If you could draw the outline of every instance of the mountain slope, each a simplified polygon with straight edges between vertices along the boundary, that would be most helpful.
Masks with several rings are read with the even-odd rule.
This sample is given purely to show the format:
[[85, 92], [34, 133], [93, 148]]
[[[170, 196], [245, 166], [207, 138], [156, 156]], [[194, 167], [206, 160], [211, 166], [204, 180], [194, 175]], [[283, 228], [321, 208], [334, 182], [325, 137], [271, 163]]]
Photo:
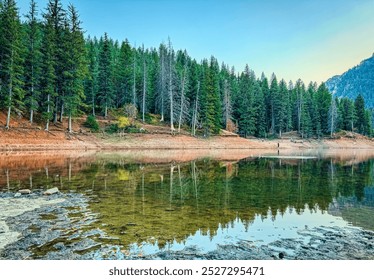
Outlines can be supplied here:
[[352, 68], [343, 74], [335, 76], [326, 81], [326, 85], [330, 91], [334, 96], [341, 97], [346, 97], [354, 99], [361, 93], [365, 100], [366, 106], [370, 108], [374, 108], [374, 52], [372, 57], [362, 61], [360, 64]]

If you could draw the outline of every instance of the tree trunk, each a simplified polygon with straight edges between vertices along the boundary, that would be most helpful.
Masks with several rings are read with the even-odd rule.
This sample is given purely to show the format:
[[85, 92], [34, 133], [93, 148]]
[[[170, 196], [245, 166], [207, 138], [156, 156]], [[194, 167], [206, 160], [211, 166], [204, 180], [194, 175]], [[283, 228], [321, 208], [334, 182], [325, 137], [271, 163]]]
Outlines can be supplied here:
[[185, 67], [182, 82], [182, 87], [181, 98], [180, 111], [179, 118], [178, 129], [178, 133], [180, 133], [181, 126], [183, 113], [184, 101], [184, 95], [185, 87], [186, 77], [187, 65], [185, 65]]
[[29, 120], [32, 125], [33, 123], [33, 117], [34, 111], [32, 108], [30, 111], [30, 120]]
[[302, 95], [300, 92], [299, 97], [298, 112], [298, 132], [301, 133], [301, 129], [302, 113]]
[[49, 121], [50, 106], [50, 96], [48, 93], [47, 100], [47, 104], [48, 102], [47, 107], [47, 116], [48, 114], [46, 125], [46, 129], [44, 130], [49, 131], [49, 123], [50, 119]]
[[11, 110], [11, 106], [9, 106], [8, 109], [6, 123], [6, 129], [9, 129], [10, 128], [10, 124]]
[[195, 136], [196, 134], [197, 115], [198, 101], [200, 85], [200, 82], [198, 82], [198, 87], [196, 96], [195, 105], [193, 116], [192, 125], [192, 135]]
[[164, 93], [165, 87], [165, 67], [164, 54], [162, 50], [161, 52], [161, 120], [159, 121], [163, 122], [164, 120], [164, 99], [165, 91]]
[[134, 53], [133, 68], [133, 103], [135, 109], [136, 107], [136, 57]]
[[58, 110], [59, 104], [59, 100], [56, 96], [55, 110], [54, 111], [53, 123], [56, 124], [57, 124], [58, 118]]
[[92, 88], [92, 115], [95, 116], [95, 102], [94, 91]]
[[330, 136], [331, 138], [333, 137], [334, 127], [334, 109], [332, 105], [331, 114], [331, 130], [330, 128], [331, 132]]
[[74, 132], [72, 130], [72, 116], [70, 111], [69, 115], [68, 124], [68, 129], [69, 133], [70, 133]]
[[[32, 95], [31, 101], [30, 118], [30, 120], [29, 120], [32, 125], [33, 123], [33, 116], [34, 112], [33, 108], [34, 104], [34, 80], [33, 82], [34, 74], [34, 67], [32, 64], [32, 76], [31, 93], [31, 97]], [[33, 49], [33, 44], [32, 47]]]
[[271, 134], [274, 134], [275, 124], [274, 108], [274, 102], [272, 99], [271, 104], [271, 132], [270, 130]]
[[172, 86], [173, 88], [172, 81], [172, 55], [170, 52], [169, 65], [169, 89], [170, 107], [170, 128], [173, 133], [175, 131], [174, 124], [174, 116], [173, 105], [174, 107], [173, 100], [173, 91]]
[[[10, 122], [11, 112], [13, 92], [13, 73], [11, 70], [9, 81], [9, 99], [8, 110], [6, 122], [6, 129], [9, 129], [10, 127]], [[11, 66], [12, 71], [13, 69], [13, 56], [14, 54], [12, 49], [11, 55], [12, 53]]]
[[63, 119], [64, 109], [64, 104], [62, 101], [61, 107], [60, 118], [60, 122], [63, 123]]
[[145, 59], [144, 57], [143, 66], [143, 90], [142, 107], [142, 118], [143, 124], [145, 121], [145, 108], [146, 92], [146, 64]]

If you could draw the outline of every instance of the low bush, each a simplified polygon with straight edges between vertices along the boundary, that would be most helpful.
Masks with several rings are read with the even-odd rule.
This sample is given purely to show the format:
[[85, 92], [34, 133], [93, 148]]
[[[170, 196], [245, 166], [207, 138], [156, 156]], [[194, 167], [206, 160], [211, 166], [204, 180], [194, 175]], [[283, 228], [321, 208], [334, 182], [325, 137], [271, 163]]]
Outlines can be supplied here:
[[84, 126], [90, 129], [92, 133], [93, 132], [98, 132], [100, 129], [99, 125], [95, 117], [96, 116], [90, 115], [87, 118], [85, 124], [84, 122]]

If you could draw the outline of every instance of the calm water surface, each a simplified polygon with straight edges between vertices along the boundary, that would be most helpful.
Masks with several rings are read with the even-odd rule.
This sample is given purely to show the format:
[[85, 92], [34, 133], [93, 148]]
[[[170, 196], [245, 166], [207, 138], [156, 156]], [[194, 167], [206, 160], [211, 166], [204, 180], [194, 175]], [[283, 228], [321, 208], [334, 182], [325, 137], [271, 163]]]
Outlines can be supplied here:
[[261, 244], [266, 244], [281, 238], [306, 239], [297, 232], [302, 229], [323, 226], [333, 226], [342, 227], [355, 226], [374, 231], [374, 191], [373, 160], [369, 159], [364, 160], [328, 158], [275, 158], [251, 157], [236, 161], [220, 161], [207, 158], [179, 163], [154, 163], [144, 160], [140, 163], [126, 155], [115, 154], [113, 155], [96, 155], [88, 157], [72, 157], [56, 160], [52, 158], [24, 161], [7, 159], [7, 163], [0, 165], [0, 191], [16, 191], [23, 188], [42, 189], [57, 187], [63, 192], [78, 192], [90, 197], [89, 207], [91, 211], [98, 214], [98, 220], [87, 229], [100, 228], [113, 238], [103, 241], [122, 246], [129, 254], [134, 253], [150, 254], [163, 250], [181, 250], [187, 246], [194, 246], [198, 249], [206, 252], [216, 249], [217, 245], [230, 244], [245, 240]]

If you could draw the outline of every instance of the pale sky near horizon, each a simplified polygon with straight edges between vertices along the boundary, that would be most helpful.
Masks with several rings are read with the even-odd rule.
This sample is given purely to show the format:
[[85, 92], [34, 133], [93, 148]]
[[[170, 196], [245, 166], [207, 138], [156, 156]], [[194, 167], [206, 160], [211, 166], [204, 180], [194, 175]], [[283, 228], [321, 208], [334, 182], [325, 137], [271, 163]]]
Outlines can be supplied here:
[[[322, 82], [335, 75], [341, 74], [374, 54], [374, 0], [219, 0], [65, 0], [61, 0], [64, 5], [71, 3], [78, 8], [86, 35], [101, 37], [106, 31], [111, 38], [121, 41], [127, 38], [131, 44], [139, 46], [144, 43], [146, 48], [157, 47], [170, 36], [175, 49], [186, 49], [190, 56], [198, 61], [213, 55], [221, 62], [235, 67], [237, 71], [242, 71], [247, 63], [259, 77], [263, 71], [269, 78], [274, 71], [278, 79], [295, 80], [301, 78], [306, 84], [310, 81]], [[17, 0], [22, 15], [28, 12], [29, 0]], [[45, 11], [47, 0], [36, 0], [39, 10]]]

